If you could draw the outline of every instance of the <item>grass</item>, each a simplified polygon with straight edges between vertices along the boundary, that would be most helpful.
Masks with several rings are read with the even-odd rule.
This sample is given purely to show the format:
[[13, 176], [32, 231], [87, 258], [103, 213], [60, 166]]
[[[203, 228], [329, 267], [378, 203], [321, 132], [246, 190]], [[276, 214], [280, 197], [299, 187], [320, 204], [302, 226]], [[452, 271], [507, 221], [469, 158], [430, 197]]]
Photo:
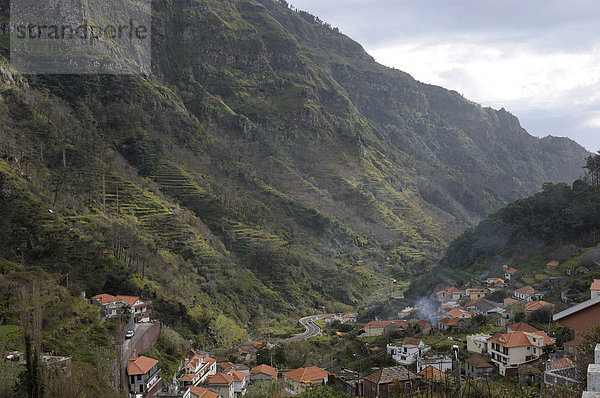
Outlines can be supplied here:
[[8, 345], [17, 343], [21, 346], [21, 341], [17, 341], [21, 338], [21, 327], [17, 325], [0, 325], [0, 344]]

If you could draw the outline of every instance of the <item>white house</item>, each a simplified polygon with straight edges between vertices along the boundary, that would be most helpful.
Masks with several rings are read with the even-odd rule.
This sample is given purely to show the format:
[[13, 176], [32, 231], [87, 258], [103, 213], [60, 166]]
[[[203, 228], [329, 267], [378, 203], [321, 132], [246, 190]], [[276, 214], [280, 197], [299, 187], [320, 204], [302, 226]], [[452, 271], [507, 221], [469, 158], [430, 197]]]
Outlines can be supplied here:
[[234, 377], [234, 391], [236, 396], [240, 396], [245, 395], [247, 386], [249, 382], [250, 378], [249, 374], [243, 371], [239, 371], [231, 370], [226, 374]]
[[488, 347], [492, 361], [498, 368], [499, 373], [504, 376], [510, 377], [516, 374], [520, 365], [533, 361], [540, 357], [543, 353], [543, 347], [554, 344], [554, 340], [549, 337], [545, 332], [540, 331], [535, 333], [521, 332], [517, 332], [505, 334], [499, 334], [490, 338]]
[[529, 285], [516, 290], [515, 290], [513, 294], [515, 298], [519, 300], [528, 302], [532, 301], [535, 297], [535, 291], [533, 287]]
[[492, 336], [488, 334], [476, 334], [474, 335], [470, 335], [466, 337], [467, 345], [467, 351], [472, 353], [485, 354], [488, 352], [488, 341]]
[[200, 384], [205, 382], [209, 376], [216, 374], [216, 361], [214, 358], [202, 356], [192, 351], [193, 355], [188, 359], [184, 360], [181, 375], [178, 379], [179, 386], [183, 390], [191, 386], [197, 386]]
[[417, 338], [407, 337], [401, 346], [389, 344], [386, 346], [387, 352], [397, 364], [410, 365], [416, 362], [417, 357], [423, 354], [431, 349], [431, 346], [425, 345], [422, 340]]
[[100, 307], [106, 318], [112, 318], [117, 317], [121, 308], [125, 307], [130, 309], [131, 320], [136, 323], [143, 322], [150, 322], [152, 310], [152, 301], [145, 301], [136, 296], [127, 296], [121, 295], [113, 296], [109, 294], [99, 294], [91, 298], [91, 303]]

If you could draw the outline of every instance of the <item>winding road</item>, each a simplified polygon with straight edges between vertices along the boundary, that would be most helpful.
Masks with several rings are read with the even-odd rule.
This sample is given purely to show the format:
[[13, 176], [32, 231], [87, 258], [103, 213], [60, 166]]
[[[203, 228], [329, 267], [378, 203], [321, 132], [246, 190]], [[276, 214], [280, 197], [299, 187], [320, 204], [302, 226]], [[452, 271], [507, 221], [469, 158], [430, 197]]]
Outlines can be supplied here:
[[300, 324], [305, 327], [306, 330], [302, 333], [281, 341], [280, 344], [287, 344], [292, 342], [310, 338], [319, 335], [321, 332], [321, 327], [314, 323], [317, 319], [323, 319], [331, 314], [321, 314], [319, 315], [314, 315], [301, 318], [299, 321]]

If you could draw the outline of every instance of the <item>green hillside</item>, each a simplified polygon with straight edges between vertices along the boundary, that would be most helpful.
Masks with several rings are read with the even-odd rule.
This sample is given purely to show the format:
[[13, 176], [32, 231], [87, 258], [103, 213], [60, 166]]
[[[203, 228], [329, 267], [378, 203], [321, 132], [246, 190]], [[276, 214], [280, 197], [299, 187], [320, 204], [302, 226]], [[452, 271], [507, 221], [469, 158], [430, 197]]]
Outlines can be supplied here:
[[65, 284], [68, 273], [71, 292], [138, 294], [154, 301], [155, 316], [207, 346], [233, 343], [241, 335], [224, 332], [238, 326], [267, 333], [301, 315], [321, 310], [346, 310], [389, 288], [389, 277], [405, 282], [428, 271], [428, 265], [441, 254], [445, 245], [463, 230], [507, 202], [535, 193], [544, 182], [572, 181], [579, 176], [586, 151], [570, 139], [532, 138], [509, 112], [481, 107], [454, 92], [417, 82], [407, 74], [378, 65], [359, 45], [309, 14], [290, 10], [285, 3], [271, 0], [188, 0], [153, 2], [153, 74], [149, 76], [21, 75], [9, 67], [7, 49], [0, 58], [0, 258], [27, 267], [39, 267]]
[[[600, 276], [598, 269], [599, 252], [596, 245], [600, 242], [600, 188], [585, 180], [576, 180], [572, 186], [565, 184], [544, 184], [542, 192], [530, 197], [510, 203], [485, 219], [475, 227], [469, 229], [451, 243], [436, 269], [436, 277], [429, 280], [426, 286], [430, 287], [441, 281], [456, 281], [461, 283], [485, 272], [497, 273], [501, 271], [501, 265], [506, 264], [517, 267], [523, 284], [538, 284], [546, 282], [551, 277], [564, 277], [570, 275], [569, 281], [573, 291], [585, 293], [593, 276]], [[561, 264], [557, 267], [546, 267], [547, 263], [556, 260]], [[415, 293], [427, 288], [425, 285], [414, 289]]]

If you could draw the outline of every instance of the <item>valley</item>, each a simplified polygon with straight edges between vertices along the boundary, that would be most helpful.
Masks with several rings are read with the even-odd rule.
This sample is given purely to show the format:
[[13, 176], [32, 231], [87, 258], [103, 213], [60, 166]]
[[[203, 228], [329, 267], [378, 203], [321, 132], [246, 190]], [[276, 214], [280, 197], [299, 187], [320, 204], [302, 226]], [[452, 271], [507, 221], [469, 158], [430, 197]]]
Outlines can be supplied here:
[[[543, 299], [561, 310], [584, 300], [597, 272], [598, 195], [589, 151], [568, 138], [531, 136], [508, 110], [482, 107], [454, 91], [419, 82], [406, 73], [379, 65], [360, 45], [316, 17], [276, 0], [188, 0], [153, 4], [153, 61], [151, 75], [24, 75], [11, 67], [7, 33], [2, 33], [0, 65], [0, 353], [19, 352], [20, 361], [1, 361], [8, 379], [1, 396], [127, 396], [130, 392], [167, 397], [204, 393], [261, 396], [339, 396], [364, 394], [372, 387], [407, 376], [407, 391], [454, 392], [461, 379], [445, 368], [426, 371], [396, 361], [388, 346], [419, 338], [455, 370], [465, 367], [467, 334], [506, 332], [500, 314], [481, 314], [471, 308], [469, 289], [483, 289], [477, 300], [487, 299], [518, 323], [532, 318], [525, 308], [505, 306], [504, 300], [526, 285], [544, 292]], [[556, 343], [546, 345], [562, 348], [557, 323], [538, 322], [538, 313], [530, 326]], [[503, 278], [509, 267], [519, 270], [518, 277], [502, 287], [489, 286], [488, 278]], [[55, 358], [69, 358], [68, 372], [59, 367], [55, 378], [48, 370]], [[468, 322], [447, 320], [445, 315], [455, 309], [470, 313]], [[502, 392], [506, 382], [495, 377], [490, 387]], [[251, 377], [276, 379], [262, 386]], [[1, 23], [9, 17], [5, 6], [0, 11]], [[459, 355], [452, 359], [452, 345], [459, 345]], [[556, 269], [544, 264], [557, 260]]]

